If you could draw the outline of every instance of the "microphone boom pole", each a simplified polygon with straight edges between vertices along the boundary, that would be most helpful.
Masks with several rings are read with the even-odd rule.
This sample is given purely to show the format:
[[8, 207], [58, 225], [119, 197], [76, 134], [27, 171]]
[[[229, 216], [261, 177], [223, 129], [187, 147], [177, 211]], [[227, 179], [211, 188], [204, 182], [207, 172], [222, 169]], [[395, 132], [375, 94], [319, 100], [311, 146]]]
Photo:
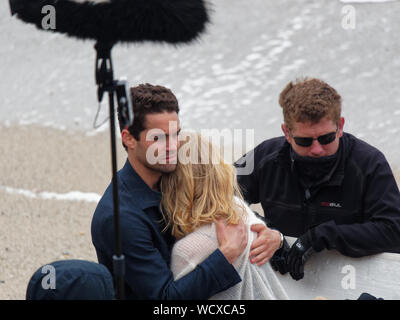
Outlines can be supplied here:
[[[116, 81], [114, 79], [111, 52], [113, 45], [109, 43], [97, 42], [95, 48], [97, 52], [96, 61], [96, 68], [95, 72], [96, 82], [98, 86], [98, 101], [101, 102], [105, 92], [108, 92], [109, 104], [109, 115], [110, 131], [111, 149], [112, 171], [113, 206], [114, 212], [114, 243], [115, 253], [113, 256], [113, 272], [115, 277], [116, 297], [119, 300], [125, 300], [124, 286], [125, 270], [125, 258], [122, 253], [122, 249], [120, 228], [119, 209], [118, 179], [117, 168], [116, 138], [115, 129], [115, 95], [117, 91]], [[133, 119], [129, 119], [129, 123], [131, 123]], [[129, 97], [124, 97], [128, 100], [129, 100]]]

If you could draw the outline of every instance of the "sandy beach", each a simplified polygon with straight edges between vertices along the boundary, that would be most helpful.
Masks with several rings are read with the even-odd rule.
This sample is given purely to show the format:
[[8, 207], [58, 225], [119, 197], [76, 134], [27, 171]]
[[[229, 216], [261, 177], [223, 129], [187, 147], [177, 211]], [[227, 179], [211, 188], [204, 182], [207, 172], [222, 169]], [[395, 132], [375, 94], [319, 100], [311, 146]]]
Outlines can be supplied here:
[[[90, 234], [91, 217], [96, 206], [96, 196], [103, 193], [111, 178], [111, 169], [109, 132], [90, 137], [82, 133], [73, 133], [51, 129], [27, 126], [0, 128], [1, 143], [0, 180], [0, 265], [0, 299], [24, 299], [27, 284], [33, 272], [43, 265], [56, 260], [67, 259], [81, 259], [97, 261]], [[119, 161], [121, 166], [125, 159], [125, 151], [120, 147]], [[67, 197], [69, 192], [80, 191], [78, 195]]]

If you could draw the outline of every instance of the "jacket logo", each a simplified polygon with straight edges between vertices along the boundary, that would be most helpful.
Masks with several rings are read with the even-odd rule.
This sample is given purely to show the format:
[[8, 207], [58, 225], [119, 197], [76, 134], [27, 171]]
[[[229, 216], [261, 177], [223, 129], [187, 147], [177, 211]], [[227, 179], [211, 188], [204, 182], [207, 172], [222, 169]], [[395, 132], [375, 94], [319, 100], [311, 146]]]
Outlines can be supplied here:
[[341, 204], [340, 203], [330, 202], [321, 202], [320, 205], [324, 207], [330, 207], [341, 208]]

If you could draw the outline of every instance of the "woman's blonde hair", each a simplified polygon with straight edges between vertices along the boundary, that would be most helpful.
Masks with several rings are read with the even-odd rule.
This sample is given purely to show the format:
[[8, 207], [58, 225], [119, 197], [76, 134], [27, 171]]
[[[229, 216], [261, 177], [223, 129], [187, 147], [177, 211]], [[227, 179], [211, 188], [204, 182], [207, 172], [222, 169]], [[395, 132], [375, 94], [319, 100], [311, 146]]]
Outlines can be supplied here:
[[212, 145], [208, 139], [198, 134], [190, 132], [182, 132], [181, 135], [186, 135], [187, 139], [182, 144], [179, 150], [177, 167], [175, 171], [162, 176], [161, 183], [162, 198], [161, 203], [162, 211], [167, 224], [165, 228], [171, 227], [173, 236], [178, 239], [190, 233], [200, 226], [214, 222], [221, 218], [232, 224], [237, 224], [245, 212], [244, 206], [234, 199], [234, 195], [242, 198], [236, 179], [235, 169], [232, 165], [225, 163], [218, 148]]

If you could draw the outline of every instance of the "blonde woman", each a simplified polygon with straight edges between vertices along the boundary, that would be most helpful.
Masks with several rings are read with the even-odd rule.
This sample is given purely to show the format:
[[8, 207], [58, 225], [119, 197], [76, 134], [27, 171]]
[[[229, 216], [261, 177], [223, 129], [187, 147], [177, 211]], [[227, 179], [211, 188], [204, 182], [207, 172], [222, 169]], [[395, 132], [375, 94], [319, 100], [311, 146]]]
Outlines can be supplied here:
[[241, 220], [247, 225], [249, 239], [247, 246], [243, 253], [233, 264], [243, 280], [236, 285], [211, 297], [210, 299], [288, 299], [286, 294], [269, 263], [266, 263], [260, 267], [250, 263], [249, 258], [250, 247], [257, 234], [249, 229], [251, 225], [263, 223], [242, 200], [236, 180], [234, 167], [224, 162], [219, 150], [210, 143], [208, 139], [193, 133], [185, 133], [188, 139], [180, 146], [177, 168], [174, 172], [163, 176], [161, 181], [162, 199], [161, 203], [164, 217], [177, 240], [173, 247], [171, 259], [171, 269], [176, 280], [186, 275], [218, 248], [218, 242], [216, 230], [218, 223], [225, 223], [236, 224]]

